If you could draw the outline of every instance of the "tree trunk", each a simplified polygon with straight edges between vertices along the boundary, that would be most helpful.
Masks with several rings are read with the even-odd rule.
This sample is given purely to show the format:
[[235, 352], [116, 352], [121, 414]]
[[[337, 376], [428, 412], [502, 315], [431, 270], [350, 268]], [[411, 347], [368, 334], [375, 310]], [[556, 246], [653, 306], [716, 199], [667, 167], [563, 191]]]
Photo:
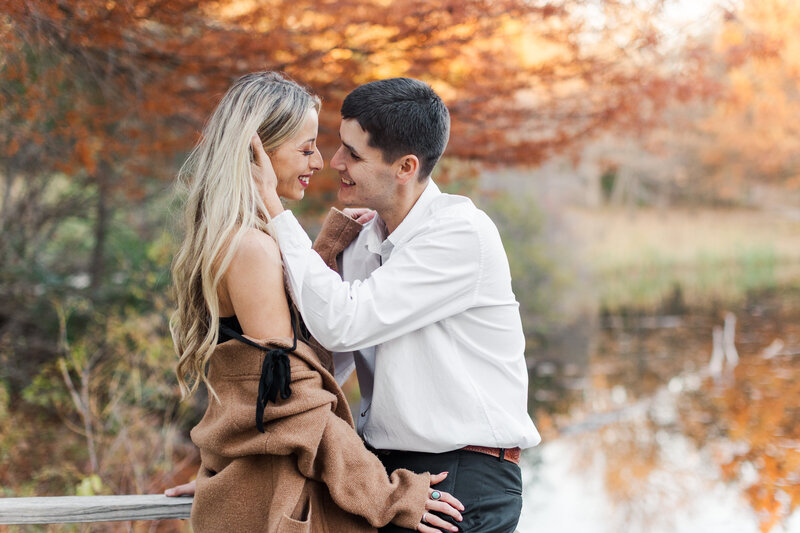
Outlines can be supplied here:
[[105, 250], [110, 211], [109, 204], [109, 193], [107, 185], [107, 169], [105, 165], [101, 165], [99, 171], [102, 175], [95, 176], [93, 180], [97, 185], [96, 218], [94, 232], [94, 245], [89, 267], [90, 283], [90, 290], [93, 297], [96, 297], [101, 284], [105, 270]]
[[14, 176], [12, 168], [10, 164], [7, 164], [5, 171], [5, 184], [3, 194], [2, 206], [0, 209], [0, 229], [6, 230], [6, 222], [9, 218], [9, 210], [11, 202], [11, 195], [14, 182]]

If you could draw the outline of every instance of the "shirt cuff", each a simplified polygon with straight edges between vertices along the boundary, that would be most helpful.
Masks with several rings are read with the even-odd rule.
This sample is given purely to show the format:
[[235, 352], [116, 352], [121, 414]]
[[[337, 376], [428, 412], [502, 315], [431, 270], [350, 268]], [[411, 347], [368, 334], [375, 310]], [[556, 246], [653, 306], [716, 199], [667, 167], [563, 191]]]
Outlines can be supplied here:
[[272, 218], [271, 224], [281, 249], [311, 248], [311, 241], [293, 214], [290, 210], [285, 210], [277, 216]]

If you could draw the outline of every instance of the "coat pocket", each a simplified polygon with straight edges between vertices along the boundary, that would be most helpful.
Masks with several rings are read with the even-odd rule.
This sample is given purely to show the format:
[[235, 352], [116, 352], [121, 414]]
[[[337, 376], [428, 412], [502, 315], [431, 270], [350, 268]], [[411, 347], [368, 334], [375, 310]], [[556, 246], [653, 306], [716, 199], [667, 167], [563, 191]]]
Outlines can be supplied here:
[[281, 533], [312, 533], [312, 519], [313, 517], [312, 500], [306, 492], [307, 503], [306, 503], [299, 519], [295, 519], [284, 513], [279, 523], [278, 531]]

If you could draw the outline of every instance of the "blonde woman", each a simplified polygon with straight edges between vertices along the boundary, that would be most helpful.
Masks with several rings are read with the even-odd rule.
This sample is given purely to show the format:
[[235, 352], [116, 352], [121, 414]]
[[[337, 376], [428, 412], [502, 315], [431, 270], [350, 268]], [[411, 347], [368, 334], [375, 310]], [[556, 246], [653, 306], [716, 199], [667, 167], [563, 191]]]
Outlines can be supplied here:
[[430, 488], [446, 476], [397, 471], [389, 477], [379, 460], [366, 449], [353, 428], [351, 415], [324, 351], [313, 349], [302, 335], [285, 290], [280, 251], [269, 230], [269, 220], [251, 164], [253, 149], [260, 141], [278, 177], [278, 195], [299, 201], [313, 174], [324, 165], [316, 144], [320, 99], [276, 72], [251, 73], [238, 80], [222, 99], [180, 174], [188, 189], [185, 211], [185, 237], [173, 264], [173, 275], [178, 306], [170, 326], [178, 357], [177, 374], [184, 398], [192, 395], [202, 383], [209, 389], [209, 402], [204, 418], [190, 433], [202, 455], [197, 481], [167, 492], [171, 495], [195, 493], [191, 519], [195, 531], [334, 532], [371, 531], [390, 522], [427, 533], [458, 530], [431, 512], [436, 511], [460, 520], [461, 503], [450, 495]]

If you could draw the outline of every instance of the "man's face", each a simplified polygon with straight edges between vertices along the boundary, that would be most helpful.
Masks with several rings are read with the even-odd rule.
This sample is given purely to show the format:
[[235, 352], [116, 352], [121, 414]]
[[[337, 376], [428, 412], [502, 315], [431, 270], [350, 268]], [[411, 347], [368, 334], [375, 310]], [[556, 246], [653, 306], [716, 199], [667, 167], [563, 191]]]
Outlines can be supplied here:
[[396, 185], [392, 165], [384, 162], [380, 150], [369, 145], [369, 135], [355, 119], [343, 119], [340, 128], [341, 145], [331, 160], [331, 167], [339, 171], [340, 179], [339, 200], [348, 207], [367, 207], [380, 211], [387, 206], [391, 206], [395, 199], [395, 189]]

